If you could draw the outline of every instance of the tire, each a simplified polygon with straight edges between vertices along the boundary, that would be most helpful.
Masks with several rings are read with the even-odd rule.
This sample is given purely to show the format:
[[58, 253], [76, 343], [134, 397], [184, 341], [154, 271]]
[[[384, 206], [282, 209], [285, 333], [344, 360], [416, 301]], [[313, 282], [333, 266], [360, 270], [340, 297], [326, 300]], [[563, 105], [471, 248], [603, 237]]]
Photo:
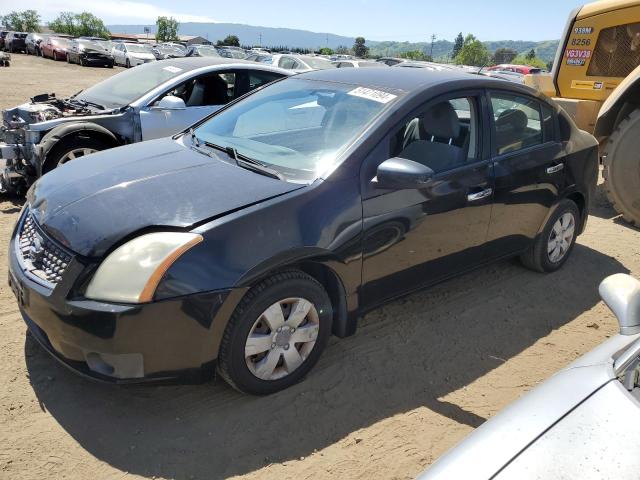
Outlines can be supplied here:
[[106, 67], [110, 68], [114, 68], [114, 62], [112, 62], [106, 65], [108, 66]]
[[43, 175], [71, 160], [66, 158], [70, 152], [84, 150], [85, 152], [81, 154], [79, 152], [72, 155], [76, 158], [100, 151], [110, 148], [107, 144], [97, 139], [89, 137], [81, 137], [74, 136], [67, 140], [63, 140], [57, 145], [56, 145], [47, 153], [42, 173]]
[[[520, 259], [522, 264], [529, 269], [543, 273], [549, 273], [560, 269], [571, 255], [578, 234], [580, 222], [580, 213], [576, 204], [572, 200], [565, 199], [560, 201], [555, 211], [550, 217], [541, 233], [536, 238], [533, 245], [526, 252], [521, 255]], [[570, 240], [561, 243], [558, 247], [561, 254], [560, 258], [552, 258], [558, 250], [551, 251], [551, 243], [557, 236], [557, 231], [553, 231], [555, 226], [557, 229], [557, 223], [566, 224], [566, 218], [572, 217], [572, 234]], [[561, 236], [566, 238], [566, 234]]]
[[640, 159], [637, 154], [640, 149], [640, 110], [635, 110], [629, 116], [622, 120], [606, 142], [604, 153], [604, 166], [603, 173], [605, 190], [608, 198], [616, 211], [622, 215], [625, 221], [636, 226], [640, 226]]
[[125, 64], [126, 69], [127, 68], [131, 68], [130, 61], [127, 57]]
[[[221, 343], [218, 356], [218, 372], [222, 378], [234, 388], [241, 392], [256, 395], [266, 395], [288, 388], [303, 379], [316, 363], [325, 347], [331, 332], [333, 313], [329, 297], [320, 283], [302, 272], [293, 270], [275, 274], [252, 287], [236, 308], [227, 325]], [[288, 308], [280, 309], [281, 319], [292, 320], [288, 313], [306, 301], [311, 305], [303, 320], [294, 331], [290, 330], [292, 324], [284, 323], [282, 333], [274, 332], [269, 326], [266, 315], [268, 311], [287, 301], [291, 302]], [[266, 337], [267, 348], [250, 357], [245, 357], [245, 350], [249, 336], [253, 333], [259, 337]], [[315, 335], [315, 342], [299, 343], [292, 342], [293, 336], [311, 334], [312, 329]], [[294, 360], [290, 371], [286, 360], [291, 355]], [[263, 374], [272, 378], [259, 378], [261, 366], [265, 369]], [[277, 363], [268, 361], [272, 357]], [[276, 366], [268, 369], [269, 364]]]
[[68, 64], [69, 64], [73, 63], [71, 62], [71, 58], [70, 55], [67, 54], [66, 59]]

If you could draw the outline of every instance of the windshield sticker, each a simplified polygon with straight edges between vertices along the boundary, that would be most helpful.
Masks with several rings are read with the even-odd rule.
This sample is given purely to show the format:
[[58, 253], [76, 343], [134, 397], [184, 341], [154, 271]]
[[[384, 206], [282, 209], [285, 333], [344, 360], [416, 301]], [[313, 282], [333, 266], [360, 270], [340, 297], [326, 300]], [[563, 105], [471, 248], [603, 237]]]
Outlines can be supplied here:
[[182, 69], [174, 66], [166, 66], [168, 67], [164, 67], [163, 70], [168, 71], [172, 73], [177, 73], [182, 71]]
[[359, 87], [348, 92], [348, 95], [350, 95], [378, 102], [384, 104], [388, 103], [396, 98], [398, 96], [382, 91], [363, 87]]

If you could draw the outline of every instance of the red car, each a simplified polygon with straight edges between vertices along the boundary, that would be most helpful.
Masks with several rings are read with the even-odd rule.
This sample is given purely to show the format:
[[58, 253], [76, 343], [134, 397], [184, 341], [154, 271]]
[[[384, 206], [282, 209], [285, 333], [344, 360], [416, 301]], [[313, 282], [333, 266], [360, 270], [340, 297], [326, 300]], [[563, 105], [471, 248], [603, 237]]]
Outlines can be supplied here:
[[41, 42], [41, 52], [43, 57], [47, 58], [51, 58], [54, 60], [61, 60], [63, 61], [67, 59], [67, 54], [71, 44], [70, 40], [66, 38], [56, 37], [50, 37]]
[[530, 74], [541, 73], [542, 69], [536, 67], [524, 65], [508, 64], [500, 64], [488, 68], [487, 70], [492, 71], [509, 71], [519, 73], [525, 75]]

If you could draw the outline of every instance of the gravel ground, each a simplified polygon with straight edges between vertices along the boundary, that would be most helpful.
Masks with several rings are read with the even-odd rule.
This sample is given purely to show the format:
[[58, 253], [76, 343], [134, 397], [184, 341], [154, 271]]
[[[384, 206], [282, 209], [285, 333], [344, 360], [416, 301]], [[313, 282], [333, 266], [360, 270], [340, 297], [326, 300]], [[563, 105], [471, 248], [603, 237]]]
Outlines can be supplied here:
[[[313, 373], [302, 384], [267, 398], [243, 397], [219, 381], [197, 386], [159, 386], [115, 387], [91, 383], [66, 370], [46, 354], [27, 333], [4, 276], [0, 286], [0, 479], [168, 478], [175, 479], [239, 477], [285, 479], [330, 478], [335, 479], [412, 478], [486, 419], [616, 331], [615, 320], [596, 295], [598, 283], [609, 274], [628, 271], [640, 277], [640, 232], [622, 223], [599, 195], [584, 233], [565, 269], [547, 276], [525, 270], [514, 261], [499, 263], [390, 304], [365, 316], [355, 337], [332, 341]], [[38, 93], [72, 94], [120, 70], [79, 67], [16, 54], [11, 68], [0, 69], [0, 108], [10, 107]], [[0, 198], [0, 251], [4, 252], [20, 208], [20, 201]], [[0, 255], [0, 272], [6, 271], [6, 254]]]

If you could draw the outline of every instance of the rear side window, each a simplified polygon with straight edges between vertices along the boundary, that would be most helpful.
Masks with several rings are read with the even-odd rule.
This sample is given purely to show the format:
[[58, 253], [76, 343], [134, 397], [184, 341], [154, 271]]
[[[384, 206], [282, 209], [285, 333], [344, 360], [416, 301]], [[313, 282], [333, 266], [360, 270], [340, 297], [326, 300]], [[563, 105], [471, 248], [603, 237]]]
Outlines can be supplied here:
[[614, 77], [625, 77], [640, 64], [640, 23], [632, 23], [603, 29], [599, 34], [598, 39], [587, 72], [587, 76]]
[[546, 104], [542, 103], [542, 120], [543, 138], [544, 142], [554, 141], [556, 140], [555, 121], [555, 112], [551, 107]]
[[543, 143], [543, 129], [541, 117], [541, 103], [531, 98], [515, 94], [500, 92], [492, 92], [491, 98], [494, 120], [494, 130], [496, 142], [496, 153], [500, 155], [516, 151]]
[[279, 62], [279, 67], [286, 69], [294, 69], [296, 66], [296, 61], [291, 58], [287, 57], [282, 57]]

